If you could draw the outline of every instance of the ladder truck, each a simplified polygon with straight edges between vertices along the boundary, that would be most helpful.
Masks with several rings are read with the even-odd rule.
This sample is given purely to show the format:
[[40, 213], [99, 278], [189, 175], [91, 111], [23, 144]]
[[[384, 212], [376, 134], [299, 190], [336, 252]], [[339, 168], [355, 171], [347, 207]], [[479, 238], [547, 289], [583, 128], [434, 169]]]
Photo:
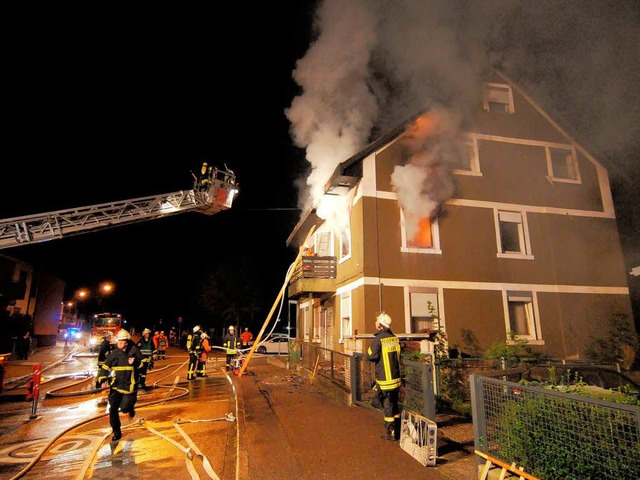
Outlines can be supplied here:
[[9, 248], [43, 242], [100, 229], [108, 228], [139, 221], [151, 220], [189, 211], [199, 212], [210, 216], [231, 208], [234, 199], [238, 192], [235, 174], [225, 166], [224, 170], [212, 167], [205, 169], [199, 177], [194, 176], [193, 189], [75, 208], [67, 209], [0, 220], [0, 249]]

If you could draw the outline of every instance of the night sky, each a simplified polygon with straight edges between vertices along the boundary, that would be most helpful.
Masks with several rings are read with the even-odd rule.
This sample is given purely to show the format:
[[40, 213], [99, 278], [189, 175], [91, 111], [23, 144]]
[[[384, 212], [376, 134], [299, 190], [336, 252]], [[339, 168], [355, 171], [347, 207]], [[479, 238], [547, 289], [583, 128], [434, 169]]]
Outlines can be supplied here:
[[245, 18], [247, 4], [224, 7], [232, 22], [221, 13], [181, 22], [170, 13], [126, 19], [120, 16], [93, 22], [59, 21], [52, 25], [47, 17], [22, 22], [10, 60], [10, 88], [4, 88], [10, 124], [4, 135], [0, 213], [3, 218], [190, 189], [203, 161], [221, 167], [225, 164], [235, 172], [241, 189], [232, 209], [210, 216], [192, 212], [0, 251], [6, 255], [31, 261], [60, 275], [68, 283], [67, 297], [80, 287], [94, 288], [105, 279], [116, 283], [115, 295], [103, 302], [141, 327], [184, 316], [185, 323], [208, 322], [205, 318], [191, 318], [195, 293], [207, 267], [222, 258], [249, 257], [264, 285], [264, 307], [260, 317], [265, 319], [297, 251], [285, 247], [287, 237], [300, 216], [293, 181], [302, 174], [304, 151], [291, 146], [284, 110], [297, 91], [291, 75], [296, 59], [303, 55], [308, 43], [311, 10], [291, 1], [286, 16], [265, 17], [278, 12], [259, 4], [250, 6], [254, 14]]
[[[292, 77], [318, 33], [312, 25], [315, 2], [293, 0], [275, 3], [227, 3], [218, 11], [186, 12], [171, 10], [117, 11], [51, 11], [7, 12], [10, 40], [4, 53], [3, 130], [0, 201], [0, 219], [189, 189], [202, 162], [233, 169], [241, 189], [232, 209], [209, 217], [193, 212], [32, 245], [0, 250], [3, 254], [33, 262], [61, 276], [68, 283], [68, 297], [79, 287], [93, 288], [106, 279], [117, 285], [109, 306], [124, 313], [137, 326], [172, 324], [179, 315], [189, 324], [209, 322], [195, 313], [194, 298], [207, 268], [221, 260], [246, 259], [255, 267], [255, 276], [264, 286], [262, 320], [271, 308], [296, 252], [284, 244], [299, 217], [297, 184], [309, 174], [304, 145], [294, 144], [285, 112], [297, 96], [307, 99], [313, 82], [326, 85], [339, 74], [351, 40], [334, 43], [334, 52], [318, 41], [315, 53], [325, 64], [307, 77], [303, 88]], [[445, 99], [446, 71], [461, 76], [450, 55], [452, 38], [483, 45], [490, 57], [591, 142], [596, 158], [606, 158], [614, 186], [621, 233], [628, 260], [640, 262], [639, 217], [640, 105], [638, 46], [639, 4], [622, 0], [555, 2], [551, 13], [547, 2], [475, 1], [391, 2], [395, 5], [419, 6], [425, 14], [425, 24], [408, 6], [403, 19], [411, 22], [398, 30], [409, 33], [415, 28], [432, 34], [414, 45], [403, 40], [395, 51], [390, 38], [378, 38], [371, 59], [396, 51], [409, 65], [412, 53], [427, 53], [428, 68], [413, 71], [430, 74], [428, 86]], [[380, 18], [388, 32], [403, 20], [384, 1], [329, 2], [320, 32], [357, 32], [353, 8], [370, 9], [371, 18]], [[416, 112], [396, 110], [390, 99], [372, 125], [381, 127], [393, 112], [403, 119]], [[333, 100], [342, 98], [337, 86], [313, 98], [316, 112]], [[355, 83], [347, 75], [341, 86]], [[459, 35], [447, 35], [446, 24]]]

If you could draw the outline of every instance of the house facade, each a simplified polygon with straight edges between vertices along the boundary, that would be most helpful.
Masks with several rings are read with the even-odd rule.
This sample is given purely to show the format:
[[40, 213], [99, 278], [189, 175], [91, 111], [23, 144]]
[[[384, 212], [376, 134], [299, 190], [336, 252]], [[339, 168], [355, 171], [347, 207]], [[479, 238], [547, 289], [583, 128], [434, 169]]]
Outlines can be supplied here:
[[[437, 112], [414, 118], [339, 165], [325, 187], [325, 196], [345, 202], [347, 221], [341, 224], [320, 218], [316, 209], [306, 211], [287, 240], [288, 245], [305, 250], [289, 280], [288, 300], [297, 302], [296, 330], [298, 339], [346, 353], [366, 351], [378, 312], [385, 311], [393, 318], [392, 330], [401, 337], [423, 339], [439, 329], [445, 333], [450, 347], [463, 348], [470, 337], [483, 351], [498, 340], [524, 339], [531, 348], [554, 358], [583, 359], [585, 347], [596, 338], [607, 335], [611, 316], [620, 313], [633, 325], [633, 316], [607, 171], [585, 148], [575, 141], [523, 91], [498, 72], [478, 87], [477, 107], [454, 140], [456, 161], [446, 164], [441, 160], [421, 167], [434, 175], [420, 187], [449, 188], [448, 194], [435, 202], [428, 215], [412, 206], [399, 186], [399, 169], [411, 180], [411, 155], [420, 154], [407, 140], [423, 121], [438, 123]], [[421, 145], [434, 149], [429, 140]]]

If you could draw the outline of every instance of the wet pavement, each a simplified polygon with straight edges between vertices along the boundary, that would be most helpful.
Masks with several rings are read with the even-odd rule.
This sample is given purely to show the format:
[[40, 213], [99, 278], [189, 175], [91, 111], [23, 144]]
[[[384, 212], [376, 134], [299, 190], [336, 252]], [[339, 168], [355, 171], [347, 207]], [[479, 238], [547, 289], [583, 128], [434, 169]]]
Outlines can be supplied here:
[[[16, 401], [21, 394], [15, 388], [15, 379], [29, 377], [35, 364], [40, 364], [46, 373], [68, 368], [70, 348], [56, 346], [38, 349], [28, 361], [11, 360], [7, 366], [2, 397], [16, 395], [8, 402], [0, 400], [0, 477], [5, 478], [139, 478], [153, 478], [160, 474], [171, 478], [270, 479], [367, 479], [373, 476], [389, 479], [473, 479], [478, 477], [470, 424], [458, 423], [456, 418], [448, 418], [438, 425], [438, 455], [436, 466], [425, 467], [396, 443], [383, 439], [382, 412], [344, 404], [334, 398], [329, 386], [317, 377], [312, 381], [304, 372], [285, 368], [279, 357], [253, 357], [242, 377], [230, 376], [221, 367], [224, 357], [213, 355], [208, 365], [208, 378], [186, 382], [186, 351], [169, 349], [167, 361], [158, 362], [150, 379], [157, 387], [140, 393], [136, 418], [121, 417], [125, 427], [122, 441], [111, 442], [105, 402], [99, 393], [89, 393], [77, 398], [42, 398], [51, 387], [42, 388], [36, 419], [30, 419], [31, 402]], [[79, 382], [73, 389], [93, 389], [92, 380], [77, 378], [66, 382]], [[51, 445], [39, 459], [44, 445]]]

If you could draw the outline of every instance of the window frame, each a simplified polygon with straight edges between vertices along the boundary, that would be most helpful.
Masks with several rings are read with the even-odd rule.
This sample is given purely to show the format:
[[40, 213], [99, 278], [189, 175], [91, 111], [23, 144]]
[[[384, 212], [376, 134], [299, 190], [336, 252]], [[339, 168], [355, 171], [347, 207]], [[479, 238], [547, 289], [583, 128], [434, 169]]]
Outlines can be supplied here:
[[[499, 258], [534, 259], [532, 252], [527, 216], [525, 211], [501, 209], [496, 208], [494, 211], [494, 217], [496, 234], [497, 256]], [[508, 223], [512, 223], [517, 225], [518, 243], [520, 247], [520, 251], [504, 251], [503, 246], [503, 240], [504, 232], [502, 226]]]
[[[352, 303], [352, 291], [350, 290], [340, 293], [340, 336], [339, 343], [343, 343], [345, 338], [353, 338], [353, 326]], [[348, 315], [344, 315], [346, 309]]]
[[400, 208], [400, 213], [401, 219], [400, 223], [401, 233], [401, 252], [408, 253], [439, 254], [443, 254], [440, 246], [439, 223], [437, 218], [431, 218], [430, 223], [431, 229], [432, 247], [420, 247], [408, 246], [408, 239], [406, 229], [406, 221], [404, 212], [402, 208]]
[[310, 330], [309, 319], [312, 313], [312, 306], [313, 306], [311, 301], [304, 301], [299, 304], [299, 312], [302, 318], [302, 325], [303, 339], [309, 341], [310, 337]]
[[463, 141], [469, 161], [468, 168], [455, 168], [451, 171], [455, 174], [459, 175], [478, 176], [482, 176], [480, 169], [479, 154], [477, 138], [474, 136], [470, 136]]
[[[545, 146], [545, 152], [547, 163], [548, 176], [552, 181], [560, 183], [566, 183], [581, 184], [581, 179], [575, 148], [571, 146]], [[562, 150], [569, 152], [569, 157], [565, 156], [565, 161], [568, 157], [570, 159], [567, 163], [566, 167], [568, 171], [573, 170], [574, 172], [574, 177], [566, 176], [568, 177], [557, 176], [555, 166], [553, 159], [553, 150], [558, 151]]]
[[414, 318], [425, 317], [429, 315], [414, 315], [414, 296], [423, 295], [431, 298], [425, 298], [425, 301], [431, 301], [435, 307], [435, 311], [434, 315], [430, 317], [431, 326], [430, 330], [435, 330], [442, 329], [443, 326], [442, 321], [441, 306], [442, 304], [441, 293], [438, 288], [418, 287], [405, 287], [405, 298], [407, 317], [407, 323], [405, 326], [407, 333], [425, 333], [423, 332], [419, 332], [415, 325]]
[[[537, 297], [537, 293], [533, 291], [504, 290], [502, 291], [504, 310], [504, 317], [507, 340], [508, 343], [514, 343], [518, 340], [526, 340], [531, 344], [543, 344], [544, 342], [542, 338]], [[511, 305], [517, 302], [526, 302], [529, 306], [524, 308], [527, 313], [527, 326], [529, 333], [524, 335], [514, 333], [511, 324]]]
[[[511, 85], [502, 83], [485, 82], [482, 86], [483, 105], [483, 109], [488, 112], [499, 113], [506, 113], [511, 114], [515, 113], [513, 94], [513, 91]], [[506, 102], [493, 102], [491, 97], [495, 98], [499, 94], [503, 94], [506, 98]], [[505, 105], [505, 111], [500, 111], [496, 109], [491, 109], [491, 104], [496, 104]]]
[[[339, 264], [351, 258], [352, 250], [352, 244], [351, 229], [347, 226], [343, 232], [340, 232], [339, 239], [339, 245], [340, 253]], [[344, 240], [345, 236], [348, 241], [347, 246], [347, 250], [345, 254], [344, 247], [345, 249], [345, 244]]]

